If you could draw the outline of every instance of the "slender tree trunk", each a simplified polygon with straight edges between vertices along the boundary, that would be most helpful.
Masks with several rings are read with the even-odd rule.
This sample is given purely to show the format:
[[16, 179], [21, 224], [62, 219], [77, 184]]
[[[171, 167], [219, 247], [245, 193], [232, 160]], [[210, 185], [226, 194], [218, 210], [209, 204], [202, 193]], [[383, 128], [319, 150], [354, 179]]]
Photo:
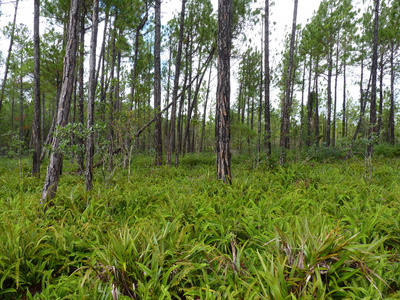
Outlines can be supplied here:
[[[337, 92], [338, 86], [339, 66], [339, 42], [337, 42], [336, 57], [336, 68], [335, 77], [334, 96], [334, 106], [332, 130], [332, 146], [335, 147], [336, 143], [336, 122], [337, 102]], [[339, 33], [338, 35], [338, 41], [339, 39]]]
[[309, 71], [309, 75], [308, 82], [309, 80], [308, 87], [308, 92], [307, 111], [307, 129], [306, 146], [309, 147], [311, 146], [311, 125], [313, 106], [313, 99], [311, 94], [312, 76], [312, 56], [310, 53]]
[[156, 115], [154, 137], [155, 135], [155, 147], [156, 151], [155, 158], [155, 165], [162, 165], [163, 161], [162, 135], [162, 127], [161, 118], [158, 113], [161, 108], [161, 60], [160, 56], [161, 50], [161, 0], [155, 0], [155, 31], [154, 54], [154, 64], [155, 68], [154, 73], [154, 107]]
[[376, 103], [376, 94], [377, 64], [378, 59], [377, 56], [378, 38], [379, 16], [379, 8], [380, 0], [374, 0], [375, 5], [374, 14], [374, 30], [373, 49], [372, 64], [371, 71], [372, 81], [371, 92], [370, 115], [370, 124], [369, 137], [370, 141], [368, 147], [368, 156], [371, 157], [373, 156], [373, 146], [375, 142], [374, 140], [374, 136], [377, 132]]
[[297, 14], [298, 0], [294, 0], [294, 10], [293, 15], [292, 30], [290, 46], [289, 53], [289, 62], [287, 75], [285, 89], [285, 98], [283, 108], [283, 112], [281, 126], [281, 132], [280, 143], [281, 151], [280, 162], [282, 166], [285, 163], [286, 155], [286, 150], [289, 146], [288, 142], [290, 121], [290, 105], [291, 101], [290, 96], [290, 87], [292, 76], [293, 68], [294, 50], [294, 46], [296, 35], [296, 28]]
[[214, 53], [215, 49], [213, 48], [210, 54], [205, 63], [205, 67], [203, 71], [199, 69], [199, 72], [201, 72], [201, 76], [197, 82], [194, 96], [190, 106], [191, 107], [188, 108], [187, 117], [183, 144], [185, 148], [186, 141], [189, 139], [189, 131], [191, 119], [192, 112], [197, 103], [198, 95], [205, 74], [208, 67], [208, 65], [211, 61], [211, 60], [214, 55]]
[[[171, 76], [172, 54], [173, 50], [172, 43], [172, 36], [170, 36], [169, 42], [170, 44], [168, 66], [167, 90], [167, 94], [165, 100], [165, 105], [169, 104], [170, 98], [170, 94]], [[168, 151], [169, 137], [170, 132], [169, 113], [169, 107], [166, 111], [165, 122], [164, 132], [165, 136], [165, 141], [164, 145], [165, 151], [166, 153]]]
[[[20, 140], [23, 141], [24, 139], [23, 124], [24, 126], [24, 111], [23, 102], [24, 98], [23, 93], [23, 79], [22, 72], [21, 70], [20, 79], [20, 117], [19, 132]], [[20, 61], [21, 66], [23, 65], [22, 56], [21, 54]]]
[[114, 127], [115, 101], [115, 81], [114, 79], [116, 55], [116, 32], [117, 28], [115, 26], [117, 17], [115, 17], [114, 22], [114, 27], [112, 30], [112, 42], [111, 40], [112, 53], [110, 71], [110, 80], [109, 103], [109, 144], [110, 142], [109, 149], [109, 163], [108, 170], [109, 172], [113, 169], [113, 164], [114, 132], [113, 125]]
[[379, 106], [378, 117], [377, 132], [377, 136], [380, 137], [380, 134], [382, 125], [382, 121], [383, 103], [383, 87], [384, 67], [384, 53], [383, 50], [381, 55], [380, 62], [380, 74], [379, 79], [380, 77], [379, 84]]
[[0, 96], [0, 114], [1, 112], [2, 104], [4, 96], [5, 89], [8, 73], [10, 63], [11, 55], [12, 48], [14, 39], [16, 23], [16, 19], [17, 15], [18, 7], [19, 0], [16, 0], [15, 5], [15, 9], [13, 23], [11, 32], [10, 43], [7, 56], [5, 68], [4, 73], [4, 78], [2, 84]]
[[207, 89], [205, 101], [203, 115], [202, 125], [202, 129], [200, 143], [200, 148], [199, 152], [201, 152], [203, 151], [204, 139], [205, 134], [206, 116], [207, 106], [209, 97], [210, 89], [211, 75], [212, 71], [212, 67], [210, 66], [209, 76]]
[[272, 148], [271, 143], [271, 135], [270, 112], [270, 77], [269, 54], [269, 0], [265, 0], [265, 14], [264, 37], [265, 35], [264, 42], [264, 59], [265, 61], [264, 66], [265, 80], [264, 89], [265, 105], [264, 109], [265, 121], [265, 137], [266, 159], [268, 163], [269, 159], [270, 161]]
[[317, 57], [316, 65], [315, 78], [315, 130], [314, 128], [315, 136], [315, 142], [316, 146], [319, 146], [319, 142], [320, 136], [319, 138], [320, 133], [319, 128], [319, 94], [318, 75], [319, 61], [319, 57]]
[[32, 132], [33, 152], [32, 175], [40, 178], [40, 165], [41, 143], [41, 110], [40, 103], [41, 105], [40, 84], [40, 47], [39, 26], [40, 4], [40, 0], [35, 0], [34, 3], [34, 106], [33, 117]]
[[[101, 69], [100, 86], [100, 118], [104, 123], [105, 119], [105, 110], [106, 104], [105, 106], [106, 93], [107, 89], [105, 87], [105, 52], [106, 38], [108, 26], [109, 18], [109, 10], [110, 9], [106, 8], [105, 22], [104, 27], [102, 44], [99, 61], [98, 60], [98, 65], [96, 78], [96, 82], [98, 82], [99, 72], [100, 74], [100, 67]], [[101, 67], [100, 66], [101, 63]]]
[[[77, 30], [79, 18], [79, 9], [81, 2], [80, 0], [72, 0], [71, 5], [69, 25], [68, 36], [68, 41], [64, 61], [64, 66], [62, 86], [57, 114], [57, 126], [61, 127], [65, 127], [68, 121], [75, 69], [77, 46], [78, 46], [77, 39]], [[52, 153], [50, 157], [50, 161], [47, 169], [47, 173], [41, 196], [41, 205], [47, 205], [49, 200], [51, 200], [55, 195], [57, 190], [61, 167], [62, 165], [62, 154], [59, 149], [60, 139], [59, 137], [54, 137], [52, 144]]]
[[[185, 89], [180, 98], [178, 114], [177, 127], [177, 137], [175, 153], [175, 161], [174, 165], [176, 168], [179, 164], [179, 156], [182, 149], [182, 128], [183, 124], [182, 115], [184, 103], [186, 87], [189, 75], [189, 71], [186, 67], [184, 83], [184, 87]], [[190, 80], [188, 88], [190, 89], [192, 84]], [[186, 53], [188, 53], [188, 49], [186, 49]]]
[[263, 102], [263, 54], [264, 56], [263, 49], [264, 45], [263, 44], [263, 28], [264, 24], [262, 22], [261, 27], [261, 51], [260, 68], [260, 72], [259, 93], [259, 97], [258, 118], [257, 130], [258, 132], [257, 143], [257, 163], [259, 163], [259, 161], [261, 150], [261, 130], [262, 130], [261, 126], [262, 122]]
[[[41, 139], [40, 144], [43, 145], [44, 141], [45, 123], [45, 94], [43, 91], [42, 95], [42, 99], [41, 110], [42, 110], [41, 115]], [[41, 153], [39, 156], [39, 160], [40, 158]], [[41, 151], [42, 153], [42, 148]]]
[[[343, 95], [342, 122], [342, 136], [344, 139], [347, 135], [347, 133], [346, 126], [347, 128], [346, 115], [346, 97], [347, 93], [346, 92], [347, 88], [346, 81], [346, 58], [344, 58], [344, 59], [343, 66]], [[346, 56], [346, 52], [345, 51], [344, 56], [345, 57]]]
[[231, 184], [232, 177], [231, 170], [230, 134], [230, 66], [231, 44], [232, 30], [233, 8], [233, 0], [218, 0], [218, 36], [217, 40], [218, 54], [218, 76], [217, 93], [216, 97], [217, 101], [216, 106], [216, 124], [217, 129], [216, 133], [217, 171], [217, 179], [221, 179], [226, 183]]
[[[193, 45], [192, 32], [192, 28], [190, 28], [190, 33], [188, 38], [190, 42], [189, 43], [189, 49], [186, 54], [187, 60], [187, 64], [186, 62], [187, 67], [189, 70], [189, 82], [193, 81], [192, 80], [193, 70], [192, 64], [193, 66]], [[186, 134], [183, 130], [184, 121], [183, 120], [183, 114], [182, 117], [182, 121], [181, 119], [182, 129], [180, 135], [180, 139], [179, 144], [183, 146], [180, 149], [181, 153], [183, 158], [187, 150], [186, 145], [188, 141], [190, 143], [186, 137]], [[186, 119], [192, 118], [191, 117], [192, 111], [191, 109], [193, 100], [192, 99], [192, 87], [191, 84], [188, 90], [187, 105], [187, 110]], [[187, 123], [187, 132], [188, 130], [187, 138], [189, 135], [190, 127], [190, 123], [191, 122]], [[186, 132], [186, 126], [185, 128], [185, 132]], [[195, 80], [198, 81], [198, 78]], [[190, 115], [189, 117], [189, 113], [190, 111]]]
[[332, 99], [332, 72], [333, 66], [332, 53], [332, 49], [330, 46], [328, 57], [328, 78], [327, 91], [328, 95], [327, 104], [327, 122], [326, 127], [327, 125], [326, 136], [326, 145], [327, 147], [331, 146], [331, 119]]
[[301, 104], [300, 113], [300, 149], [302, 148], [303, 144], [303, 140], [304, 122], [304, 98], [305, 90], [306, 72], [306, 59], [304, 62], [303, 69], [302, 88]]
[[[148, 10], [146, 6], [146, 13], [145, 17], [141, 20], [140, 24], [136, 27], [135, 32], [135, 49], [133, 67], [132, 77], [131, 92], [131, 97], [130, 110], [132, 110], [134, 105], [136, 88], [137, 68], [138, 59], [139, 53], [139, 43], [141, 34], [140, 31], [142, 30], [146, 23], [148, 18]], [[147, 3], [146, 1], [146, 5], [147, 7]]]
[[183, 38], [184, 29], [185, 13], [185, 8], [186, 0], [182, 0], [181, 16], [180, 23], [180, 27], [178, 45], [177, 55], [176, 59], [175, 72], [174, 85], [172, 99], [173, 102], [171, 111], [170, 130], [168, 147], [166, 159], [166, 164], [170, 166], [172, 165], [172, 154], [175, 149], [175, 143], [176, 121], [177, 99], [179, 84], [179, 79], [180, 75], [182, 50]]
[[99, 4], [99, 0], [93, 0], [92, 28], [90, 47], [89, 70], [88, 102], [87, 111], [87, 125], [88, 135], [86, 143], [86, 159], [85, 182], [86, 190], [88, 191], [92, 189], [93, 185], [93, 167], [94, 145], [94, 134], [93, 130], [94, 120], [94, 111], [95, 97], [96, 85], [97, 83], [95, 79], [96, 75], [95, 72], [96, 56], [97, 42], [98, 26]]
[[394, 88], [395, 75], [394, 68], [395, 68], [394, 63], [394, 45], [392, 42], [391, 46], [390, 61], [391, 74], [390, 85], [390, 105], [388, 131], [388, 142], [392, 144], [396, 143], [395, 142], [395, 134], [394, 132], [395, 128], [394, 111], [395, 107], [394, 96], [395, 91]]
[[[79, 64], [79, 92], [78, 103], [78, 113], [79, 131], [82, 132], [84, 121], [84, 62], [85, 48], [84, 50], [85, 44], [85, 26], [86, 10], [84, 5], [81, 11], [80, 28], [80, 40], [79, 59], [80, 57]], [[80, 151], [77, 156], [77, 160], [80, 174], [84, 174], [84, 148], [81, 153]], [[79, 135], [76, 141], [79, 147], [84, 147], [84, 139]]]

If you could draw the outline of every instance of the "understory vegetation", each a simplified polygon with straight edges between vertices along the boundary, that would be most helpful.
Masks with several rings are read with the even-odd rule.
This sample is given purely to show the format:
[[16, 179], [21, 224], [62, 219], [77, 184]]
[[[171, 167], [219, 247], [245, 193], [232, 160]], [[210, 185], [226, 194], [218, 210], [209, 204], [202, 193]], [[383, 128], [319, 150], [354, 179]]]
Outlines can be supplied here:
[[153, 156], [138, 155], [133, 158], [129, 177], [126, 169], [111, 174], [101, 166], [95, 170], [94, 189], [88, 193], [85, 189], [84, 178], [76, 173], [77, 167], [65, 161], [57, 195], [45, 213], [39, 202], [43, 180], [28, 176], [30, 163], [26, 158], [20, 162], [0, 157], [0, 299], [381, 299], [400, 299], [400, 162], [398, 158], [375, 156], [372, 162], [367, 163], [361, 158], [352, 157], [348, 160], [324, 159], [319, 152], [320, 159], [299, 160], [283, 167], [273, 164], [267, 167], [250, 156], [233, 156], [233, 185], [226, 185], [215, 179], [215, 158], [213, 154], [187, 155], [181, 160], [180, 168], [154, 167]]

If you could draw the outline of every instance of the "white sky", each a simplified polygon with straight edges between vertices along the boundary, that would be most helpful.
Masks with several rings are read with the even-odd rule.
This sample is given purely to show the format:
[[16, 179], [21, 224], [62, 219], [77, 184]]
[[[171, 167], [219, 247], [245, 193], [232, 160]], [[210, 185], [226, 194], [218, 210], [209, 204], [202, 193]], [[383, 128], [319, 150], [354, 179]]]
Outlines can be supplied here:
[[[270, 39], [271, 42], [270, 47], [273, 53], [280, 52], [285, 34], [291, 30], [292, 19], [293, 15], [293, 0], [276, 0], [274, 5], [270, 9], [270, 27], [272, 32]], [[297, 23], [305, 25], [319, 6], [320, 0], [299, 0]], [[21, 23], [26, 24], [29, 28], [33, 28], [33, 0], [20, 0], [18, 9], [17, 24]], [[162, 9], [162, 24], [165, 25], [170, 18], [181, 9], [181, 1], [177, 0], [163, 0], [161, 7]], [[13, 20], [14, 10], [14, 0], [0, 0], [1, 5], [0, 28]], [[255, 47], [259, 46], [260, 42], [261, 22], [253, 31], [248, 34], [252, 39]], [[6, 40], [2, 34], [0, 34], [0, 52], [2, 50], [3, 58], [7, 55], [7, 51], [9, 46], [9, 40]], [[232, 85], [231, 89], [233, 98], [237, 91], [237, 85], [234, 74], [232, 74]], [[253, 6], [263, 8], [265, 0], [259, 0]], [[42, 33], [46, 26], [45, 20], [41, 17], [41, 24], [40, 26]], [[211, 0], [216, 12], [218, 0]], [[232, 62], [233, 73], [235, 73], [235, 66], [239, 66], [237, 62]], [[279, 62], [272, 60], [272, 68]], [[102, 28], [99, 31], [99, 39], [102, 35]], [[216, 80], [211, 85], [216, 87]], [[3, 68], [0, 71], [1, 78], [2, 78]], [[87, 37], [87, 42], [91, 39]]]

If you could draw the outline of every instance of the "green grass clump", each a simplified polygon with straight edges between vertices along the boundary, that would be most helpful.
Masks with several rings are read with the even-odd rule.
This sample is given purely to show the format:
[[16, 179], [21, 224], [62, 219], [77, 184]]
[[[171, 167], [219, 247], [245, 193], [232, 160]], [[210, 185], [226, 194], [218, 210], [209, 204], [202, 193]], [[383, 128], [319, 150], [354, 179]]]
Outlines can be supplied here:
[[154, 167], [151, 157], [138, 156], [132, 162], [129, 178], [127, 170], [120, 170], [106, 180], [101, 169], [96, 169], [93, 191], [86, 192], [83, 178], [68, 169], [61, 178], [57, 195], [51, 207], [43, 214], [39, 202], [43, 180], [21, 175], [18, 163], [5, 159], [0, 161], [0, 240], [0, 299], [139, 299], [397, 299], [400, 291], [400, 210], [399, 163], [393, 158], [380, 158], [370, 167], [371, 176], [365, 176], [366, 166], [358, 160], [335, 163], [294, 163], [284, 167], [276, 166], [271, 169], [250, 159], [245, 163], [233, 165], [234, 183], [229, 186], [215, 179], [214, 156], [209, 155], [188, 155], [182, 159], [180, 168]]

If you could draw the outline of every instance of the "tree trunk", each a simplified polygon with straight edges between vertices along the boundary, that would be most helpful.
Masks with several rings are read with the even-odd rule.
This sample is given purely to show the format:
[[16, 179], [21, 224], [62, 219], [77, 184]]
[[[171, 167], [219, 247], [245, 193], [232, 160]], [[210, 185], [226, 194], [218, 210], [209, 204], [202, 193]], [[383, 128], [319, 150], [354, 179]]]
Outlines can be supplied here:
[[[343, 67], [343, 95], [342, 122], [342, 136], [344, 139], [347, 135], [347, 133], [346, 126], [347, 128], [346, 115], [346, 88], [347, 90], [346, 81], [346, 58], [344, 58]], [[346, 51], [344, 54], [345, 57], [346, 53]]]
[[[62, 86], [57, 113], [57, 126], [61, 127], [65, 127], [68, 121], [74, 78], [74, 74], [76, 61], [76, 55], [78, 43], [77, 42], [77, 30], [79, 19], [79, 9], [81, 2], [80, 0], [72, 0], [71, 4], [68, 37], [68, 41], [64, 61], [64, 66]], [[62, 154], [59, 148], [60, 142], [61, 142], [59, 137], [54, 137], [52, 144], [52, 153], [50, 157], [50, 161], [47, 169], [47, 173], [41, 196], [41, 205], [47, 205], [49, 200], [51, 200], [55, 195], [57, 190], [61, 167], [62, 165]]]
[[200, 71], [201, 73], [200, 79], [197, 80], [197, 82], [194, 96], [190, 106], [188, 109], [187, 116], [183, 145], [185, 145], [187, 140], [189, 139], [189, 131], [191, 119], [191, 117], [193, 110], [197, 103], [198, 95], [204, 76], [208, 67], [208, 65], [211, 61], [214, 54], [215, 48], [213, 48], [210, 54], [205, 63], [205, 67], [203, 71], [199, 69], [199, 73]]
[[7, 56], [5, 68], [4, 73], [4, 78], [2, 84], [0, 98], [0, 112], [1, 114], [2, 103], [4, 96], [5, 89], [8, 73], [10, 62], [11, 54], [14, 38], [15, 33], [16, 19], [17, 15], [18, 7], [19, 0], [16, 0], [15, 7], [14, 17], [13, 22], [10, 40], [10, 43]]
[[395, 69], [394, 62], [394, 45], [392, 42], [391, 46], [390, 61], [390, 65], [391, 71], [390, 69], [391, 74], [390, 85], [390, 109], [389, 113], [388, 132], [388, 142], [392, 144], [396, 143], [395, 142], [395, 132], [394, 134], [395, 127], [394, 112], [395, 106], [394, 97], [395, 89], [394, 91], [395, 72], [394, 67]]
[[315, 79], [315, 130], [314, 128], [315, 136], [315, 142], [316, 146], [319, 146], [319, 138], [320, 140], [319, 133], [319, 93], [318, 78], [319, 58], [318, 56], [317, 58], [316, 64]]
[[[20, 118], [19, 131], [19, 135], [21, 142], [24, 140], [24, 134], [23, 130], [24, 120], [24, 111], [23, 102], [24, 98], [23, 91], [23, 79], [22, 72], [21, 70], [20, 81]], [[20, 61], [21, 66], [23, 65], [22, 56], [21, 54]]]
[[155, 157], [155, 163], [157, 166], [162, 165], [163, 161], [162, 135], [162, 127], [161, 118], [158, 113], [161, 108], [161, 57], [160, 59], [161, 46], [161, 0], [155, 0], [155, 31], [154, 54], [154, 107], [156, 116], [155, 123], [154, 137], [155, 139], [155, 148], [156, 152]]
[[100, 90], [100, 117], [101, 121], [105, 122], [105, 106], [106, 108], [105, 102], [107, 89], [105, 86], [105, 50], [106, 38], [108, 26], [109, 16], [109, 9], [107, 8], [106, 7], [105, 26], [104, 24], [103, 38], [101, 50], [98, 65], [96, 78], [96, 82], [98, 82], [98, 79], [100, 71], [100, 63], [101, 65]]
[[179, 84], [179, 79], [180, 75], [182, 50], [183, 38], [184, 29], [185, 13], [185, 8], [186, 0], [182, 0], [181, 16], [180, 23], [180, 30], [179, 35], [177, 55], [176, 59], [175, 74], [173, 91], [172, 102], [171, 116], [170, 125], [170, 132], [169, 136], [168, 149], [166, 159], [166, 164], [170, 166], [172, 165], [172, 154], [175, 149], [175, 143], [176, 121], [176, 115]]
[[370, 122], [369, 139], [370, 141], [368, 147], [368, 156], [371, 157], [373, 156], [373, 146], [375, 142], [374, 140], [374, 136], [377, 132], [376, 103], [376, 94], [377, 64], [378, 59], [377, 56], [378, 38], [379, 16], [379, 8], [380, 0], [374, 0], [375, 4], [374, 15], [374, 30], [373, 47], [373, 51], [371, 73], [372, 81], [371, 92], [370, 115]]
[[309, 80], [308, 87], [308, 92], [307, 111], [307, 129], [306, 146], [309, 147], [311, 146], [311, 124], [313, 105], [313, 100], [311, 95], [312, 75], [312, 56], [310, 53], [309, 72], [308, 77], [309, 75], [308, 82]]
[[294, 10], [293, 15], [292, 30], [290, 46], [289, 53], [289, 62], [285, 88], [285, 98], [283, 107], [283, 111], [281, 125], [281, 132], [280, 143], [281, 151], [280, 162], [282, 165], [285, 163], [286, 155], [286, 150], [289, 146], [288, 141], [289, 136], [290, 116], [290, 105], [291, 101], [290, 96], [290, 87], [292, 76], [293, 67], [294, 51], [294, 46], [296, 35], [296, 28], [298, 0], [294, 0]]
[[330, 47], [328, 56], [327, 61], [328, 59], [328, 72], [327, 97], [327, 125], [326, 123], [327, 128], [326, 133], [326, 137], [325, 142], [326, 140], [326, 145], [328, 148], [331, 144], [331, 119], [332, 99], [332, 73], [333, 65], [332, 52], [332, 48]]
[[32, 175], [40, 178], [40, 165], [41, 143], [41, 110], [40, 79], [40, 47], [39, 26], [40, 4], [40, 0], [35, 0], [34, 3], [34, 106], [33, 115], [32, 134], [33, 152]]
[[210, 67], [207, 90], [206, 95], [204, 107], [202, 123], [202, 129], [200, 143], [200, 148], [199, 152], [201, 152], [203, 151], [204, 139], [205, 134], [206, 116], [207, 106], [208, 102], [210, 89], [211, 75], [212, 71], [212, 67], [210, 65]]
[[[84, 5], [81, 12], [80, 27], [80, 40], [79, 59], [80, 57], [79, 66], [79, 79], [78, 114], [79, 131], [82, 132], [84, 120], [84, 62], [85, 48], [84, 50], [85, 44], [85, 26], [86, 10]], [[80, 150], [77, 155], [77, 159], [79, 170], [79, 174], [84, 174], [84, 149], [82, 149], [82, 153]], [[79, 134], [76, 140], [78, 147], [84, 147], [84, 139]]]
[[99, 0], [93, 0], [92, 30], [90, 46], [89, 71], [88, 101], [87, 110], [87, 125], [88, 135], [86, 143], [86, 159], [85, 182], [86, 190], [88, 191], [92, 189], [93, 185], [93, 167], [94, 145], [94, 134], [93, 130], [94, 120], [94, 106], [95, 102], [96, 80], [96, 76], [95, 72], [97, 40], [98, 28]]
[[115, 17], [114, 22], [114, 27], [112, 30], [111, 44], [112, 49], [112, 53], [110, 71], [110, 80], [109, 103], [109, 138], [108, 136], [109, 142], [109, 150], [108, 148], [109, 160], [108, 171], [110, 172], [113, 167], [113, 152], [114, 144], [113, 146], [114, 138], [114, 132], [113, 125], [114, 127], [115, 99], [114, 100], [115, 92], [115, 83], [114, 76], [116, 56], [116, 30], [117, 30], [116, 26], [116, 21], [117, 17]]
[[233, 0], [218, 0], [218, 36], [217, 40], [218, 54], [218, 78], [216, 100], [216, 124], [217, 129], [216, 133], [217, 171], [217, 179], [221, 179], [226, 183], [231, 184], [232, 180], [231, 167], [230, 136], [230, 62], [231, 48], [232, 30], [233, 8]]
[[379, 94], [379, 105], [377, 131], [377, 136], [380, 137], [380, 134], [382, 125], [382, 121], [383, 103], [383, 87], [384, 67], [384, 52], [383, 50], [381, 55], [380, 62], [380, 68]]
[[269, 54], [269, 0], [265, 0], [265, 17], [264, 34], [265, 38], [264, 39], [264, 59], [265, 61], [264, 66], [265, 80], [264, 89], [265, 105], [264, 109], [265, 121], [265, 138], [266, 158], [268, 162], [271, 157], [271, 153], [272, 149], [271, 144], [271, 135], [270, 112], [270, 77]]

